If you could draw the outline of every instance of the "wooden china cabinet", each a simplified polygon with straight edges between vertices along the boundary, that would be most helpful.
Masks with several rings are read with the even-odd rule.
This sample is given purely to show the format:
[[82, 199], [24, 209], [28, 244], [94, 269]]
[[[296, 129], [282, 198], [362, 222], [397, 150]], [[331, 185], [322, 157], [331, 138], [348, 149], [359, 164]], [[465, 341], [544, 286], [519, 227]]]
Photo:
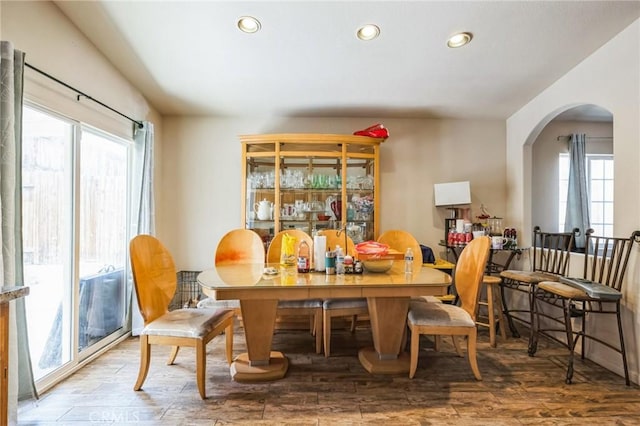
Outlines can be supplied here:
[[277, 232], [288, 229], [299, 229], [311, 234], [322, 229], [345, 229], [355, 242], [374, 240], [379, 234], [379, 148], [384, 139], [363, 136], [330, 134], [262, 134], [258, 135], [241, 135], [242, 151], [242, 218], [245, 228], [254, 230], [261, 235], [266, 245]]

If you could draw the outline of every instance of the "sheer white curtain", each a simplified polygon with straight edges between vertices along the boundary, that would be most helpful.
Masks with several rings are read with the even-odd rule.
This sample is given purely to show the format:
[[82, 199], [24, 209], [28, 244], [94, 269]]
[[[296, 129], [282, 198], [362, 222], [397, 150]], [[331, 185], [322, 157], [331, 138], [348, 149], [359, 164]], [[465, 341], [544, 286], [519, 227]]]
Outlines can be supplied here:
[[[12, 42], [0, 40], [0, 188], [2, 259], [0, 273], [3, 287], [24, 286], [22, 256], [22, 173], [22, 155], [21, 146], [24, 60], [25, 54], [13, 48]], [[36, 397], [29, 352], [24, 299], [17, 299], [10, 310], [9, 343], [10, 350], [9, 357], [9, 424], [16, 424], [17, 401], [18, 397]]]
[[584, 249], [586, 241], [585, 232], [590, 227], [589, 204], [589, 196], [587, 180], [586, 159], [586, 134], [572, 134], [569, 147], [570, 164], [568, 185], [567, 204], [565, 220], [565, 232], [570, 232], [575, 228], [580, 229], [580, 234], [576, 238], [575, 244], [578, 249]]
[[[154, 138], [154, 127], [152, 123], [144, 121], [142, 128], [136, 127], [134, 134], [134, 168], [135, 178], [133, 184], [133, 210], [131, 216], [134, 221], [131, 228], [132, 232], [131, 238], [139, 234], [155, 235], [155, 210], [153, 188], [153, 182], [154, 164], [153, 160]], [[139, 311], [134, 286], [130, 285], [132, 292], [130, 313], [133, 335], [139, 335], [144, 325], [143, 320]]]

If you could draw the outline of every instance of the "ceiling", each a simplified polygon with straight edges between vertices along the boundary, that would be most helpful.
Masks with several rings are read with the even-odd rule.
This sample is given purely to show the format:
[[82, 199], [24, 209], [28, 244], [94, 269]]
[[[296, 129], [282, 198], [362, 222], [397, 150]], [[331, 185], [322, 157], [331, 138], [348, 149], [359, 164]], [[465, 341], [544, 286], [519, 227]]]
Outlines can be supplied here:
[[[95, 1], [55, 1], [58, 6], [132, 84], [136, 86], [161, 114], [233, 116], [455, 118], [506, 119], [640, 16], [640, 1], [370, 1], [288, 1]], [[255, 34], [244, 34], [236, 28], [237, 19], [246, 14], [260, 19], [263, 28]], [[366, 23], [376, 23], [382, 31], [378, 39], [363, 42], [355, 37], [356, 28]], [[460, 30], [473, 33], [473, 41], [461, 49], [446, 48], [446, 38]]]

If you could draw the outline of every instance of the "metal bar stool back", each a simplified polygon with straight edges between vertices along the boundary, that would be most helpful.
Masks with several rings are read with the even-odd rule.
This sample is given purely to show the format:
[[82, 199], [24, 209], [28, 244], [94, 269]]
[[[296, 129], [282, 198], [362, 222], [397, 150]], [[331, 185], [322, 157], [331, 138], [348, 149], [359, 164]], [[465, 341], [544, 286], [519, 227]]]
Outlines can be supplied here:
[[[533, 296], [538, 283], [544, 281], [557, 281], [566, 273], [571, 252], [574, 246], [575, 238], [579, 231], [577, 228], [570, 232], [543, 232], [540, 227], [536, 226], [533, 231], [533, 242], [531, 251], [532, 267], [531, 271], [519, 270], [505, 270], [500, 273], [501, 281], [500, 285], [502, 301], [505, 316], [513, 336], [520, 337], [513, 320], [517, 320], [526, 324], [531, 328], [534, 320], [533, 313]], [[511, 308], [506, 299], [505, 290], [512, 290], [527, 294], [528, 302], [526, 308]], [[513, 316], [512, 313], [524, 313], [525, 316]]]
[[[540, 282], [536, 291], [534, 308], [536, 313], [536, 320], [529, 355], [534, 355], [537, 350], [538, 336], [542, 334], [567, 346], [569, 350], [569, 358], [565, 382], [571, 384], [574, 370], [574, 354], [577, 341], [581, 338], [581, 358], [584, 359], [586, 351], [585, 340], [589, 339], [608, 347], [621, 355], [626, 384], [630, 385], [627, 361], [625, 350], [621, 313], [621, 301], [624, 295], [623, 291], [624, 279], [633, 244], [640, 241], [640, 231], [635, 231], [627, 238], [592, 236], [593, 230], [589, 229], [586, 235], [586, 243], [582, 278], [564, 278], [557, 282]], [[607, 314], [616, 316], [619, 340], [617, 346], [596, 335], [595, 330], [587, 327], [587, 320], [597, 314]], [[550, 325], [539, 320], [542, 316], [540, 307], [541, 301], [562, 309], [563, 315], [559, 317], [544, 315], [545, 318], [551, 318]], [[566, 336], [566, 343], [554, 337], [553, 332], [563, 332]], [[580, 325], [579, 330], [573, 330], [572, 318], [577, 319]]]

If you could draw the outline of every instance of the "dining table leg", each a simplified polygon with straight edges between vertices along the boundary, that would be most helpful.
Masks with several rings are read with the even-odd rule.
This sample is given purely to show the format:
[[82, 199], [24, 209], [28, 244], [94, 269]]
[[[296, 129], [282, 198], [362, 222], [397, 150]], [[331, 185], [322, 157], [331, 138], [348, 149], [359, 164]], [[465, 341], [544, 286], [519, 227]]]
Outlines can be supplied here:
[[288, 360], [281, 352], [271, 351], [272, 341], [276, 318], [278, 300], [240, 300], [240, 305], [247, 349], [247, 352], [236, 357], [232, 363], [230, 369], [232, 380], [239, 382], [256, 382], [276, 380], [284, 377], [288, 368]]
[[359, 353], [359, 359], [364, 368], [369, 372], [375, 374], [395, 374], [409, 372], [410, 362], [410, 357], [402, 346], [405, 341], [406, 323], [410, 297], [371, 297], [367, 299], [374, 346], [361, 349]]

